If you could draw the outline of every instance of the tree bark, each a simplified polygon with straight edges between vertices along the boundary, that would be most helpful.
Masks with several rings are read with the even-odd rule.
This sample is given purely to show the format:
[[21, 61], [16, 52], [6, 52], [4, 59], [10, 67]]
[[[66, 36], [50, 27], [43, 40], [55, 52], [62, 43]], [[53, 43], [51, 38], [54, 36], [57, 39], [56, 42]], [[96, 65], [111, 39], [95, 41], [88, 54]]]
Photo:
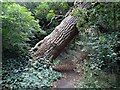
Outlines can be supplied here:
[[[33, 52], [34, 54], [32, 56], [34, 60], [36, 60], [40, 58], [41, 57], [46, 56], [52, 59], [55, 59], [62, 51], [68, 44], [78, 33], [78, 31], [76, 27], [77, 21], [77, 17], [73, 16], [72, 17], [69, 13], [69, 17], [68, 15], [55, 29], [51, 34], [47, 36], [42, 40], [37, 43], [33, 49], [32, 47], [31, 51], [35, 51]], [[74, 6], [75, 6], [82, 9], [86, 8], [86, 9], [90, 7], [91, 6], [90, 4], [86, 2], [82, 2], [82, 3], [77, 0], [76, 1], [74, 4]]]
[[50, 59], [55, 59], [62, 51], [65, 47], [78, 33], [78, 31], [76, 27], [77, 19], [76, 17], [70, 15], [64, 19], [55, 29], [51, 34], [47, 36], [42, 40], [36, 44], [34, 48], [31, 49], [31, 51], [35, 51], [34, 52], [33, 56], [32, 56], [34, 60], [36, 60], [40, 58], [41, 57], [46, 56], [52, 58]]

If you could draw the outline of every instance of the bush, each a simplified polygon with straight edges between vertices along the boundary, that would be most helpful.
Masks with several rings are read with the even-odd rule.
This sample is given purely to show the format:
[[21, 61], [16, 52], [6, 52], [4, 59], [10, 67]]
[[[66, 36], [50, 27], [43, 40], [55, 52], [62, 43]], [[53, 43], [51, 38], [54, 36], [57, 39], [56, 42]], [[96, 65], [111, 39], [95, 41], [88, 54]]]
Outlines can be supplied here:
[[40, 28], [38, 24], [38, 21], [35, 21], [33, 16], [31, 16], [31, 12], [28, 12], [26, 8], [15, 3], [3, 3], [2, 6], [2, 31], [3, 47], [3, 51], [11, 51], [9, 52], [15, 51], [19, 52], [19, 50], [21, 51], [25, 50], [27, 45], [26, 42], [27, 41], [29, 41], [28, 35], [30, 38], [30, 36], [32, 37], [34, 32], [38, 31], [39, 29], [40, 31]]
[[97, 3], [90, 3], [91, 7], [88, 9], [84, 9], [84, 10], [79, 8], [75, 8], [72, 13], [72, 15], [76, 16], [78, 17], [78, 21], [77, 26], [80, 31], [83, 30], [84, 30], [91, 26], [91, 25], [99, 27], [101, 33], [102, 32], [108, 32], [115, 31], [119, 31], [119, 27], [120, 27], [119, 21], [120, 13], [118, 12], [119, 10], [120, 4], [119, 4], [120, 2], [106, 3], [99, 3], [95, 2]]
[[45, 30], [50, 28], [54, 28], [55, 26], [59, 24], [59, 22], [57, 20], [53, 19], [51, 25], [51, 27], [47, 26], [50, 22], [52, 18], [58, 15], [62, 15], [60, 16], [64, 15], [65, 15], [65, 14], [69, 8], [69, 6], [67, 2], [42, 2], [44, 3], [40, 3], [39, 6], [38, 5], [35, 11], [35, 16], [37, 20], [38, 18], [40, 22], [38, 23], [42, 26], [44, 27], [41, 27]]
[[[117, 59], [118, 61], [120, 57], [118, 56], [119, 52], [115, 52], [115, 47], [117, 47], [120, 43], [118, 37], [119, 34], [120, 36], [120, 32], [111, 32], [113, 33], [104, 34], [100, 34], [100, 36], [92, 35], [90, 34], [87, 40], [86, 39], [87, 43], [85, 44], [84, 45], [89, 48], [88, 53], [89, 51], [87, 62], [86, 60], [84, 68], [85, 70], [85, 81], [82, 83], [81, 83], [80, 87], [87, 88], [106, 88], [110, 87], [114, 88], [119, 87], [118, 83], [119, 79], [119, 67], [117, 63]], [[117, 80], [118, 78], [118, 82]], [[93, 35], [93, 32], [92, 33]]]
[[46, 19], [47, 14], [50, 13], [52, 12], [50, 11], [54, 11], [54, 13], [59, 15], [60, 14], [65, 14], [66, 12], [64, 11], [67, 11], [69, 7], [68, 3], [64, 2], [54, 2], [48, 3], [50, 2], [43, 2], [45, 3], [40, 3], [38, 7], [37, 5], [36, 12], [36, 18], [41, 19], [39, 20], [44, 19]]
[[46, 18], [49, 22], [54, 16], [55, 18], [55, 15], [54, 10], [50, 10], [46, 17]]
[[[72, 15], [76, 16], [78, 17], [78, 21], [77, 26], [79, 31], [80, 31], [79, 35], [77, 39], [78, 41], [75, 43], [78, 45], [84, 50], [86, 50], [89, 54], [88, 53], [88, 58], [85, 62], [85, 67], [84, 65], [85, 73], [85, 79], [83, 83], [81, 83], [80, 87], [85, 88], [103, 88], [110, 87], [114, 88], [119, 87], [117, 79], [119, 79], [119, 67], [117, 63], [119, 60], [120, 59], [119, 54], [119, 50], [117, 50], [118, 46], [119, 48], [120, 42], [119, 38], [120, 32], [118, 31], [120, 26], [118, 18], [119, 18], [119, 12], [116, 12], [119, 10], [118, 5], [119, 7], [119, 3], [91, 3], [91, 8], [82, 10], [78, 8], [77, 7], [74, 11], [73, 9]], [[113, 78], [110, 78], [110, 74], [111, 76]]]
[[[37, 19], [42, 20], [44, 17], [44, 20], [46, 16], [50, 9], [49, 5], [47, 4], [49, 3], [40, 3], [40, 4], [36, 9], [36, 17]], [[41, 22], [42, 21], [40, 21], [40, 22]]]
[[40, 2], [33, 2], [27, 1], [29, 2], [15, 2], [22, 6], [26, 7], [28, 11], [32, 12], [33, 17], [35, 14], [35, 10], [37, 6], [38, 6]]

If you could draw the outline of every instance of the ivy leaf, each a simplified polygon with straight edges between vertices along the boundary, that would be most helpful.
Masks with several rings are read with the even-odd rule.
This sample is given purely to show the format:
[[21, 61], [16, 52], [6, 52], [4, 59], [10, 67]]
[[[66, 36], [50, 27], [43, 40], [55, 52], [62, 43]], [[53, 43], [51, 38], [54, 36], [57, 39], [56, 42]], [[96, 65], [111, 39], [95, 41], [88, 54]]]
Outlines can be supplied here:
[[100, 36], [100, 40], [103, 41], [105, 40], [105, 38], [102, 34], [102, 36]]

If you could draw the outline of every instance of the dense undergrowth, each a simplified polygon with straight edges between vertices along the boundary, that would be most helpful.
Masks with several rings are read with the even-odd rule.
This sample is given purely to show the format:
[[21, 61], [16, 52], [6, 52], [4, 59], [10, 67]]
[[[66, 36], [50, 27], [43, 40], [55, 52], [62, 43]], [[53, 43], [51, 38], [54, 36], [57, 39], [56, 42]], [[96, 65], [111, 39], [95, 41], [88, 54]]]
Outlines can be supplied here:
[[[53, 31], [54, 29], [60, 22], [64, 17], [65, 14], [69, 9], [72, 4], [64, 2], [64, 3], [59, 2], [55, 3], [26, 3], [20, 2], [22, 3], [3, 3], [2, 13], [0, 16], [2, 19], [3, 24], [2, 28], [3, 46], [2, 75], [3, 75], [1, 83], [3, 89], [19, 89], [26, 88], [30, 89], [34, 88], [37, 89], [43, 87], [51, 87], [51, 82], [52, 82], [64, 76], [60, 73], [56, 72], [52, 70], [51, 66], [53, 65], [47, 57], [41, 58], [37, 61], [32, 61], [30, 57], [26, 51], [33, 46], [40, 40]], [[69, 46], [65, 48], [65, 51], [59, 55], [58, 61], [54, 62], [59, 64], [60, 60], [64, 60], [76, 54], [75, 48], [78, 48], [89, 53], [87, 58], [84, 62], [84, 81], [81, 83], [80, 81], [80, 88], [120, 88], [120, 63], [120, 41], [119, 20], [120, 16], [119, 11], [120, 3], [92, 3], [92, 7], [87, 10], [82, 10], [76, 7], [71, 14], [78, 17], [77, 27], [79, 31], [79, 35], [71, 42]]]
[[[63, 53], [57, 58], [59, 64], [61, 62], [59, 61], [67, 60], [68, 58], [73, 56], [79, 53], [76, 49], [82, 50], [83, 51], [88, 52], [88, 57], [79, 63], [77, 63], [81, 68], [82, 69], [84, 70], [83, 79], [79, 84], [79, 88], [120, 88], [120, 82], [119, 84], [120, 76], [120, 67], [119, 65], [120, 55], [118, 51], [119, 51], [120, 39], [119, 40], [120, 32], [103, 33], [99, 33], [99, 36], [96, 32], [92, 31], [91, 32], [79, 33], [79, 36], [77, 36], [82, 38], [76, 38], [76, 40], [73, 40]], [[76, 43], [73, 43], [74, 42]], [[79, 73], [79, 70], [78, 71]]]
[[[87, 41], [85, 48], [87, 47], [88, 53], [89, 51], [88, 57], [85, 61], [84, 63], [85, 77], [84, 76], [85, 80], [83, 83], [80, 83], [80, 87], [83, 88], [120, 88], [119, 78], [120, 72], [119, 61], [120, 59], [119, 52], [116, 52], [116, 48], [118, 48], [120, 43], [119, 37], [120, 33], [120, 32], [110, 32], [112, 33], [102, 34], [98, 36], [95, 35], [88, 37], [86, 41]], [[80, 42], [79, 43], [80, 45]], [[84, 50], [84, 47], [83, 48]]]
[[120, 74], [120, 64], [119, 66], [120, 58], [120, 51], [119, 53], [120, 47], [120, 38], [119, 40], [120, 35], [119, 26], [120, 28], [119, 22], [120, 22], [118, 18], [120, 17], [119, 12], [119, 2], [104, 4], [106, 3], [100, 3], [96, 2], [96, 3], [90, 3], [88, 9], [84, 8], [84, 10], [82, 9], [76, 8], [72, 11], [72, 15], [76, 16], [78, 17], [78, 21], [77, 25], [78, 29], [80, 32], [77, 38], [76, 39], [76, 43], [81, 49], [86, 51], [88, 52], [88, 56], [86, 60], [84, 62], [84, 81], [81, 83], [80, 81], [80, 88], [120, 88], [120, 82], [119, 84]]
[[[52, 63], [50, 63], [50, 60], [44, 57], [45, 58], [41, 58], [37, 61], [34, 61], [28, 58], [29, 57], [22, 56], [21, 57], [13, 58], [7, 59], [9, 58], [4, 59], [6, 62], [3, 61], [3, 68], [2, 75], [3, 75], [1, 83], [2, 83], [2, 87], [4, 90], [9, 89], [35, 89], [51, 87], [51, 83], [56, 80], [64, 76], [60, 73], [53, 71], [51, 67]], [[25, 62], [26, 60], [26, 64]]]
[[[38, 2], [40, 3], [27, 2], [29, 3], [19, 2], [14, 3], [10, 2], [2, 3], [2, 13], [0, 16], [2, 19], [2, 24], [3, 24], [0, 30], [2, 30], [3, 44], [3, 51], [2, 56], [3, 54], [2, 61], [2, 81], [0, 81], [2, 85], [2, 88], [6, 90], [7, 89], [22, 89], [31, 88], [29, 89], [36, 88], [47, 87], [51, 87], [51, 82], [56, 80], [61, 77], [62, 77], [62, 74], [54, 71], [51, 68], [52, 63], [50, 63], [48, 58], [41, 58], [40, 60], [36, 61], [31, 61], [30, 57], [28, 54], [28, 50], [33, 46], [40, 40], [53, 31], [54, 27], [60, 23], [60, 20], [58, 23], [56, 19], [54, 19], [51, 24], [51, 18], [52, 18], [60, 14], [66, 13], [69, 6], [68, 3], [64, 2], [48, 3], [49, 2], [44, 3]], [[48, 27], [45, 27], [45, 25], [48, 25]], [[56, 8], [61, 8], [60, 10]], [[55, 22], [57, 23], [52, 23]]]

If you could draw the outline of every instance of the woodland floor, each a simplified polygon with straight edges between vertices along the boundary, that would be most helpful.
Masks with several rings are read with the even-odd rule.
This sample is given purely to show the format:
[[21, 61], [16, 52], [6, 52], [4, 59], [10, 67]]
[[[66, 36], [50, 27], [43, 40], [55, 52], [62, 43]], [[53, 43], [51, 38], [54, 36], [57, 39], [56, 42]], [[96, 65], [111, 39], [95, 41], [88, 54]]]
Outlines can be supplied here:
[[74, 72], [76, 71], [72, 71], [70, 72], [66, 72], [62, 74], [64, 74], [64, 78], [61, 78], [60, 80], [53, 82], [53, 88], [75, 88], [80, 87], [78, 85], [83, 78], [82, 77], [83, 73], [82, 72], [78, 73]]
[[[78, 70], [74, 70], [70, 71], [72, 70], [68, 71], [70, 70], [62, 72], [61, 72], [64, 76], [64, 77], [59, 79], [59, 80], [53, 82], [52, 84], [53, 88], [79, 88], [79, 85], [82, 80], [83, 82], [83, 77], [84, 73], [83, 69], [80, 67], [78, 68], [76, 69]], [[77, 53], [76, 50], [70, 50], [72, 51], [68, 51], [66, 55], [66, 53], [64, 53], [63, 56], [69, 57], [67, 58], [71, 57], [71, 59], [74, 59], [72, 57], [74, 57], [74, 55], [77, 55], [75, 54], [80, 53], [78, 49]], [[61, 57], [62, 55], [61, 55], [61, 56], [57, 58], [62, 61], [61, 59], [64, 59]], [[79, 66], [82, 66], [82, 63], [79, 63]]]

